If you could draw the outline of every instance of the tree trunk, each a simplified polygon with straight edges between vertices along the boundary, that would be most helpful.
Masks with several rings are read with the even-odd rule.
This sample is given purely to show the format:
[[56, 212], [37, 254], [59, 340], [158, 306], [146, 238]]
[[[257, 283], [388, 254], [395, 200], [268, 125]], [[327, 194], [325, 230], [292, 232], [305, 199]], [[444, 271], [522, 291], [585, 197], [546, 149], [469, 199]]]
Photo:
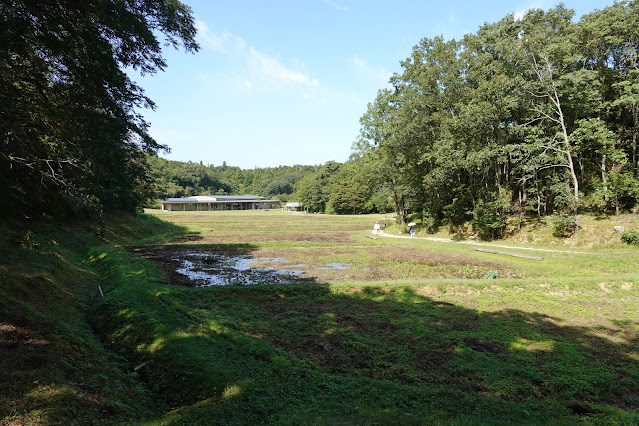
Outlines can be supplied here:
[[393, 186], [392, 194], [396, 209], [399, 221], [399, 224], [404, 225], [406, 222], [406, 216], [405, 205], [404, 201], [403, 196], [398, 194]]
[[633, 165], [635, 177], [639, 177], [639, 165], [637, 155], [637, 137], [636, 132], [633, 132], [632, 140], [633, 142], [632, 151], [633, 161]]
[[632, 140], [632, 153], [634, 173], [635, 177], [639, 177], [639, 161], [637, 153], [637, 132], [639, 124], [639, 105], [635, 104], [633, 107], [633, 119]]
[[558, 118], [562, 130], [563, 142], [567, 159], [567, 164], [573, 181], [574, 201], [574, 216], [575, 220], [574, 237], [577, 238], [579, 233], [578, 218], [579, 190], [579, 182], [576, 173], [571, 150], [570, 149], [569, 139], [563, 113], [556, 89], [553, 94], [554, 98], [552, 100], [555, 105]]
[[535, 183], [537, 202], [537, 213], [538, 217], [541, 217], [541, 193], [540, 193], [538, 177], [537, 173], [535, 173]]
[[525, 189], [526, 179], [524, 176], [523, 180], [522, 185], [519, 190], [519, 215], [518, 232], [519, 230], [520, 232], [522, 223], [524, 211], [525, 195]]
[[607, 204], [609, 201], [608, 189], [606, 171], [606, 154], [603, 154], [601, 164], [601, 174], [604, 193], [604, 199]]

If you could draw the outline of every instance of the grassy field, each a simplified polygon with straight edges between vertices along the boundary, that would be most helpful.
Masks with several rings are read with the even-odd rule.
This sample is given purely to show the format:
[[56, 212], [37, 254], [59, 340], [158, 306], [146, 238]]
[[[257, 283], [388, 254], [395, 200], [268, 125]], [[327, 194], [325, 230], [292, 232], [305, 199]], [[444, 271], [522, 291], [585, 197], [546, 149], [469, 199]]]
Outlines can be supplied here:
[[[391, 221], [383, 216], [292, 215], [279, 212], [172, 213], [153, 211], [135, 220], [111, 218], [97, 233], [101, 238], [73, 253], [84, 253], [81, 263], [72, 255], [51, 255], [55, 262], [70, 263], [91, 279], [91, 295], [80, 285], [73, 291], [97, 338], [85, 355], [72, 353], [78, 368], [48, 380], [62, 392], [64, 383], [76, 397], [73, 404], [58, 401], [53, 395], [37, 406], [20, 389], [40, 390], [27, 367], [17, 373], [26, 386], [0, 387], [0, 401], [13, 407], [0, 412], [3, 422], [30, 420], [43, 423], [80, 418], [76, 423], [93, 422], [104, 409], [106, 422], [121, 423], [124, 419], [147, 424], [639, 424], [639, 251], [621, 244], [611, 227], [621, 221], [626, 228], [639, 225], [635, 218], [582, 218], [582, 241], [554, 240], [548, 225], [530, 223], [531, 230], [491, 245], [527, 246], [548, 251], [492, 247], [501, 251], [544, 257], [541, 261], [473, 251], [473, 245], [414, 238], [369, 238], [374, 220]], [[189, 251], [237, 254], [253, 258], [255, 267], [279, 258], [279, 268], [303, 271], [303, 282], [273, 285], [266, 279], [258, 285], [194, 287], [171, 285], [167, 270], [174, 253]], [[13, 278], [27, 293], [27, 272], [0, 266], [0, 273]], [[172, 254], [162, 259], [144, 259], [136, 253], [153, 247]], [[53, 338], [56, 348], [83, 327], [68, 325], [61, 339]], [[40, 240], [40, 252], [60, 253], [60, 247]], [[101, 355], [100, 368], [92, 369], [85, 358]], [[9, 307], [11, 302], [0, 283], [0, 302]], [[29, 302], [37, 311], [39, 288]], [[98, 283], [106, 294], [103, 299], [94, 292]], [[400, 229], [392, 226], [387, 232], [396, 236]], [[61, 280], [49, 272], [53, 284]], [[78, 377], [84, 373], [91, 387]], [[26, 329], [32, 319], [22, 318]]]
[[[594, 244], [563, 244], [557, 240], [534, 247], [567, 251], [534, 252], [511, 249], [506, 251], [544, 256], [540, 261], [475, 252], [470, 245], [416, 239], [366, 238], [378, 216], [293, 215], [274, 212], [178, 213], [153, 213], [188, 230], [177, 240], [163, 240], [175, 250], [198, 248], [216, 252], [239, 250], [255, 258], [285, 258], [283, 267], [303, 268], [309, 284], [189, 288], [165, 285], [161, 274], [153, 278], [154, 265], [147, 266], [139, 286], [114, 286], [98, 310], [103, 333], [114, 349], [139, 363], [148, 362], [139, 373], [172, 411], [162, 420], [169, 423], [207, 423], [211, 418], [221, 423], [420, 424], [424, 422], [507, 423], [637, 422], [639, 403], [639, 285], [636, 267], [639, 261], [637, 250], [618, 244], [606, 247]], [[104, 266], [108, 277], [111, 263], [108, 254], [95, 262]], [[347, 269], [322, 269], [329, 263], [347, 264]]]

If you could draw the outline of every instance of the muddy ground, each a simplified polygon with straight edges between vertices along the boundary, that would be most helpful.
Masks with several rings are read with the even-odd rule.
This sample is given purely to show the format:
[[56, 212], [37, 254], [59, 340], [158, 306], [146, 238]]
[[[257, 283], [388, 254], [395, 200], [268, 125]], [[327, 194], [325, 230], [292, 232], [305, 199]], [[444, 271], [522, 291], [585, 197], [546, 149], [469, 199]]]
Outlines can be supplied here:
[[251, 255], [248, 250], [241, 249], [221, 250], [189, 249], [154, 247], [131, 247], [130, 251], [158, 264], [164, 272], [168, 284], [192, 287], [226, 285], [277, 284], [285, 284], [299, 282], [313, 282], [312, 278], [304, 276], [304, 270], [284, 268], [280, 265], [285, 259], [256, 258]]
[[431, 278], [481, 278], [490, 272], [497, 271], [502, 277], [513, 273], [497, 263], [481, 261], [462, 255], [415, 249], [408, 251], [403, 249], [359, 246], [344, 248], [321, 248], [293, 247], [286, 250], [262, 248], [203, 249], [172, 247], [131, 247], [131, 251], [157, 263], [164, 272], [168, 284], [192, 287], [222, 285], [281, 284], [308, 282], [335, 282], [351, 280], [378, 281], [392, 279]]

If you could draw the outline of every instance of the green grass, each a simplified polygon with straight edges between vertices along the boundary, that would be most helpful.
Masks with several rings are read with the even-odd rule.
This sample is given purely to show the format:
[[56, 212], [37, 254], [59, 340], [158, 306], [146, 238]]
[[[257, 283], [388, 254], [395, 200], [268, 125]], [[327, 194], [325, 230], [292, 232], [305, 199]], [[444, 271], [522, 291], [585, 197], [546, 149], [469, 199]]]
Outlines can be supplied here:
[[[366, 239], [377, 216], [292, 215], [275, 212], [158, 213], [135, 218], [108, 218], [98, 230], [63, 231], [54, 247], [39, 239], [40, 253], [24, 248], [14, 252], [24, 268], [0, 267], [1, 274], [15, 278], [12, 300], [0, 293], [2, 308], [12, 309], [3, 321], [18, 324], [30, 315], [44, 321], [41, 330], [66, 330], [55, 340], [80, 368], [75, 372], [66, 371], [60, 356], [44, 352], [43, 358], [52, 359], [61, 375], [54, 383], [59, 394], [76, 395], [69, 400], [43, 397], [40, 406], [29, 406], [32, 372], [19, 370], [24, 379], [11, 393], [0, 387], [0, 397], [18, 401], [17, 409], [2, 412], [5, 421], [94, 423], [102, 409], [111, 423], [180, 424], [638, 424], [639, 414], [639, 285], [636, 270], [638, 252], [622, 244], [564, 247], [582, 254], [508, 250], [544, 256], [542, 262], [472, 251], [472, 246], [415, 239]], [[290, 265], [305, 263], [313, 282], [300, 284], [191, 288], [167, 285], [163, 267], [127, 251], [128, 246], [167, 244], [170, 249], [199, 248], [216, 251], [240, 250], [254, 257], [285, 257]], [[573, 399], [596, 412], [580, 417], [564, 406]], [[38, 297], [48, 286], [65, 295], [54, 303]], [[332, 261], [351, 265], [346, 272], [315, 269]], [[31, 275], [50, 280], [30, 290]], [[558, 248], [563, 244], [549, 239], [535, 247]], [[94, 291], [98, 283], [104, 288], [104, 300]], [[49, 230], [34, 233], [52, 239]], [[84, 353], [78, 348], [90, 341]]]
[[[639, 391], [637, 324], [639, 305], [635, 267], [636, 254], [624, 247], [588, 249], [582, 254], [545, 253], [543, 262], [473, 252], [470, 246], [419, 240], [366, 239], [373, 217], [300, 216], [232, 212], [224, 214], [163, 214], [159, 216], [186, 227], [189, 238], [182, 238], [180, 245], [222, 250], [228, 245], [247, 244], [253, 256], [286, 257], [290, 264], [305, 263], [311, 268], [330, 262], [349, 263], [348, 277], [319, 275], [315, 283], [290, 286], [260, 286], [192, 289], [165, 285], [160, 272], [140, 281], [140, 286], [117, 287], [98, 308], [107, 326], [100, 331], [121, 351], [145, 364], [143, 377], [172, 410], [162, 421], [179, 424], [206, 423], [211, 419], [230, 424], [265, 423], [357, 424], [490, 423], [578, 423], [584, 421], [562, 405], [568, 400], [582, 401], [597, 411], [588, 421], [636, 423]], [[365, 275], [372, 265], [378, 269], [379, 275]]]
[[[104, 343], [96, 337], [88, 319], [88, 313], [99, 300], [98, 284], [107, 289], [110, 284], [85, 262], [88, 251], [95, 246], [107, 246], [98, 236], [107, 224], [87, 221], [65, 225], [41, 224], [30, 225], [6, 224], [0, 233], [0, 374], [0, 423], [5, 424], [88, 424], [102, 422], [118, 424], [136, 418], [154, 417], [161, 411], [133, 370], [129, 360], [105, 348]], [[110, 230], [133, 238], [152, 234], [158, 225], [167, 231], [180, 232], [176, 227], [150, 216], [134, 218], [129, 217], [107, 218]]]

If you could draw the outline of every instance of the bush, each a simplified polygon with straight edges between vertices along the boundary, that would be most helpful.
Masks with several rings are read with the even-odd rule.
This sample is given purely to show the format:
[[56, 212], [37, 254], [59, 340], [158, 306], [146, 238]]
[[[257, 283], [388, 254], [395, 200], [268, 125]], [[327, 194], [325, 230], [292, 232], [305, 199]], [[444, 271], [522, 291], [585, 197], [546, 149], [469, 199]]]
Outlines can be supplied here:
[[626, 244], [631, 245], [639, 245], [639, 230], [630, 230], [622, 233], [621, 237], [621, 241]]
[[497, 270], [491, 270], [493, 271], [488, 271], [483, 277], [483, 279], [497, 279], [499, 276], [499, 271]]
[[436, 218], [435, 218], [431, 215], [427, 213], [423, 213], [422, 222], [423, 225], [427, 233], [432, 234], [436, 232], [438, 226], [438, 222]]
[[574, 233], [576, 225], [576, 220], [574, 215], [562, 213], [562, 214], [557, 215], [552, 218], [553, 226], [553, 236], [560, 238], [565, 238], [572, 235]]
[[506, 228], [507, 202], [502, 198], [498, 198], [493, 201], [480, 201], [475, 208], [473, 212], [473, 228], [479, 232], [480, 239], [497, 239], [502, 237]]

